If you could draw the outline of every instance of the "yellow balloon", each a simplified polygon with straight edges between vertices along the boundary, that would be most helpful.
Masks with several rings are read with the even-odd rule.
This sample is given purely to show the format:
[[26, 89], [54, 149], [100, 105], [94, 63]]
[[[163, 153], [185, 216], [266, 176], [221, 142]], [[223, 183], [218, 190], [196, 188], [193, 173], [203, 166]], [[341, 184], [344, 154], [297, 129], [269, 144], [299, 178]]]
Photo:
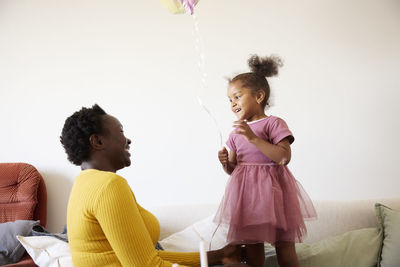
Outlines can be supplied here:
[[[164, 7], [170, 12], [174, 14], [181, 14], [186, 12], [186, 11], [183, 5], [179, 2], [182, 2], [178, 0], [159, 0]], [[195, 1], [191, 0], [197, 4], [199, 0]], [[192, 6], [193, 8], [193, 3]]]
[[184, 8], [178, 1], [172, 0], [159, 0], [164, 7], [170, 12], [174, 14], [178, 14], [185, 13], [185, 9]]

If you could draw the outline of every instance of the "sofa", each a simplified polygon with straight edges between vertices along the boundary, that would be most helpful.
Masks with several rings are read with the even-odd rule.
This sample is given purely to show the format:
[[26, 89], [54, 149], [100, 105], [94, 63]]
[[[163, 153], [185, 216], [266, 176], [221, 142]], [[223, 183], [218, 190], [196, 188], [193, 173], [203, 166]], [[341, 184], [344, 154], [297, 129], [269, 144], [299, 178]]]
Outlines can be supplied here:
[[[318, 215], [318, 220], [307, 221], [308, 235], [304, 242], [296, 244], [296, 250], [301, 267], [400, 267], [400, 198], [392, 198], [390, 199], [378, 199], [339, 201], [319, 200], [314, 202]], [[198, 204], [194, 205], [184, 205], [145, 207], [158, 218], [161, 228], [159, 243], [163, 249], [173, 251], [199, 251], [200, 239], [208, 245], [208, 249], [216, 249], [224, 246], [227, 229], [222, 226], [217, 227], [212, 220], [218, 204]], [[46, 236], [24, 236], [17, 237], [39, 266], [59, 266], [68, 267], [73, 266], [68, 244], [54, 237]], [[265, 244], [265, 267], [278, 267], [273, 246]]]
[[[400, 198], [389, 198], [387, 199], [350, 200], [343, 201], [331, 200], [319, 200], [313, 201], [318, 215], [316, 220], [306, 221], [308, 234], [303, 243], [296, 244], [296, 250], [301, 266], [329, 267], [344, 266], [354, 267], [361, 266], [400, 267]], [[185, 205], [153, 207], [149, 209], [159, 220], [161, 227], [160, 244], [165, 250], [186, 251], [198, 250], [198, 242], [202, 239], [212, 245], [208, 248], [215, 249], [224, 246], [227, 229], [221, 226], [217, 227], [212, 221], [213, 215], [217, 208], [217, 204], [205, 204], [203, 205]], [[273, 246], [265, 244], [266, 259], [265, 266], [278, 266]]]
[[[43, 178], [35, 167], [26, 163], [0, 163], [0, 229], [3, 231], [9, 231], [14, 230], [20, 233], [28, 233], [33, 225], [33, 221], [39, 221], [42, 226], [46, 226], [47, 216], [47, 195], [46, 186]], [[6, 246], [14, 243], [19, 245], [17, 240], [11, 240], [6, 238], [7, 233], [3, 232], [0, 239], [0, 257], [3, 257], [0, 263], [14, 259], [20, 258], [20, 254], [24, 252], [23, 248], [15, 247], [11, 252], [6, 250], [11, 249]], [[6, 267], [36, 266], [30, 256], [26, 252], [18, 262], [5, 265]], [[25, 219], [25, 223], [21, 223], [11, 228], [10, 224], [17, 220], [21, 221]]]

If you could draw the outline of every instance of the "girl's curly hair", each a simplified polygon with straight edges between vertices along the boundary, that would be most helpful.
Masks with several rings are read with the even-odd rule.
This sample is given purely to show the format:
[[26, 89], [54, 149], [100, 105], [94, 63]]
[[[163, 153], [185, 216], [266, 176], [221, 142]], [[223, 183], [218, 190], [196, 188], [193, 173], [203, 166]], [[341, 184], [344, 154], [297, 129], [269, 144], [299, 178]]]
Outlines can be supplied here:
[[60, 138], [60, 141], [64, 148], [69, 160], [74, 164], [79, 166], [84, 161], [89, 158], [90, 148], [90, 143], [89, 139], [92, 134], [99, 134], [104, 133], [102, 122], [102, 116], [107, 114], [99, 105], [95, 104], [90, 108], [83, 107], [66, 119]]
[[251, 72], [239, 74], [232, 79], [228, 79], [229, 83], [240, 81], [244, 87], [250, 88], [253, 92], [257, 92], [259, 90], [263, 90], [265, 93], [265, 97], [262, 103], [264, 108], [269, 105], [268, 101], [270, 96], [270, 88], [266, 77], [270, 77], [278, 75], [278, 68], [283, 66], [283, 62], [279, 57], [275, 56], [264, 57], [262, 58], [256, 55], [252, 55], [248, 60], [248, 64], [250, 68]]

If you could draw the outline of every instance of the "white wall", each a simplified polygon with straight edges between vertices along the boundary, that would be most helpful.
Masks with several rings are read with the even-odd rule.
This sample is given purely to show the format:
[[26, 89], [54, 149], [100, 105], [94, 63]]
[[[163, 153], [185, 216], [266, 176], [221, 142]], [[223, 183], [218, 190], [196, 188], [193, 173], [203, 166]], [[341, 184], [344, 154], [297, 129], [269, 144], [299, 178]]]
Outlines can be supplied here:
[[116, 1], [94, 0], [0, 0], [0, 111], [1, 117], [0, 162], [27, 162], [33, 164], [43, 175], [48, 188], [48, 229], [59, 232], [67, 219], [65, 214], [69, 191], [79, 168], [69, 163], [58, 139], [65, 119], [79, 108], [97, 103], [123, 123], [126, 133], [132, 140], [132, 166], [119, 172], [128, 180], [140, 203], [145, 206], [187, 203], [220, 202], [227, 178], [220, 167], [216, 155], [219, 148], [216, 128], [212, 120], [196, 101], [198, 95], [214, 115], [226, 140], [233, 119], [226, 96], [226, 77], [247, 70], [246, 60], [253, 52], [261, 55], [278, 54], [286, 62], [278, 77], [271, 79], [273, 107], [267, 112], [284, 118], [296, 136], [290, 168], [313, 199], [357, 199], [400, 196], [400, 186], [398, 170], [399, 133], [400, 65], [400, 2], [396, 0], [375, 1], [371, 0], [271, 1], [260, 0], [244, 1], [233, 0], [200, 1], [195, 10], [203, 43], [208, 88], [202, 88], [194, 37], [192, 16], [186, 15], [172, 15], [157, 1], [120, 0]]

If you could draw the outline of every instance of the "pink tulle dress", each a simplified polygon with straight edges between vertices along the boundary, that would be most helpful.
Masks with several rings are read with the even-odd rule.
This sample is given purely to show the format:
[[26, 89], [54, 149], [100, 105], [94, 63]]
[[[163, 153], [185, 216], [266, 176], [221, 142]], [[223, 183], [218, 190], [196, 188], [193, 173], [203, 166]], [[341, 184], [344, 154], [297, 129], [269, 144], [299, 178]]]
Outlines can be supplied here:
[[[261, 243], [265, 242], [274, 244], [278, 241], [301, 242], [306, 233], [304, 219], [311, 219], [316, 217], [316, 212], [311, 200], [300, 184], [293, 176], [287, 167], [275, 163], [267, 157], [252, 144], [247, 141], [244, 136], [232, 132], [226, 144], [237, 155], [237, 165], [231, 175], [226, 187], [225, 194], [214, 218], [214, 222], [229, 226], [227, 241], [231, 243]], [[285, 138], [291, 143], [295, 140], [285, 121], [275, 116], [269, 116], [262, 119], [247, 123], [256, 135], [273, 144], [277, 144]]]

